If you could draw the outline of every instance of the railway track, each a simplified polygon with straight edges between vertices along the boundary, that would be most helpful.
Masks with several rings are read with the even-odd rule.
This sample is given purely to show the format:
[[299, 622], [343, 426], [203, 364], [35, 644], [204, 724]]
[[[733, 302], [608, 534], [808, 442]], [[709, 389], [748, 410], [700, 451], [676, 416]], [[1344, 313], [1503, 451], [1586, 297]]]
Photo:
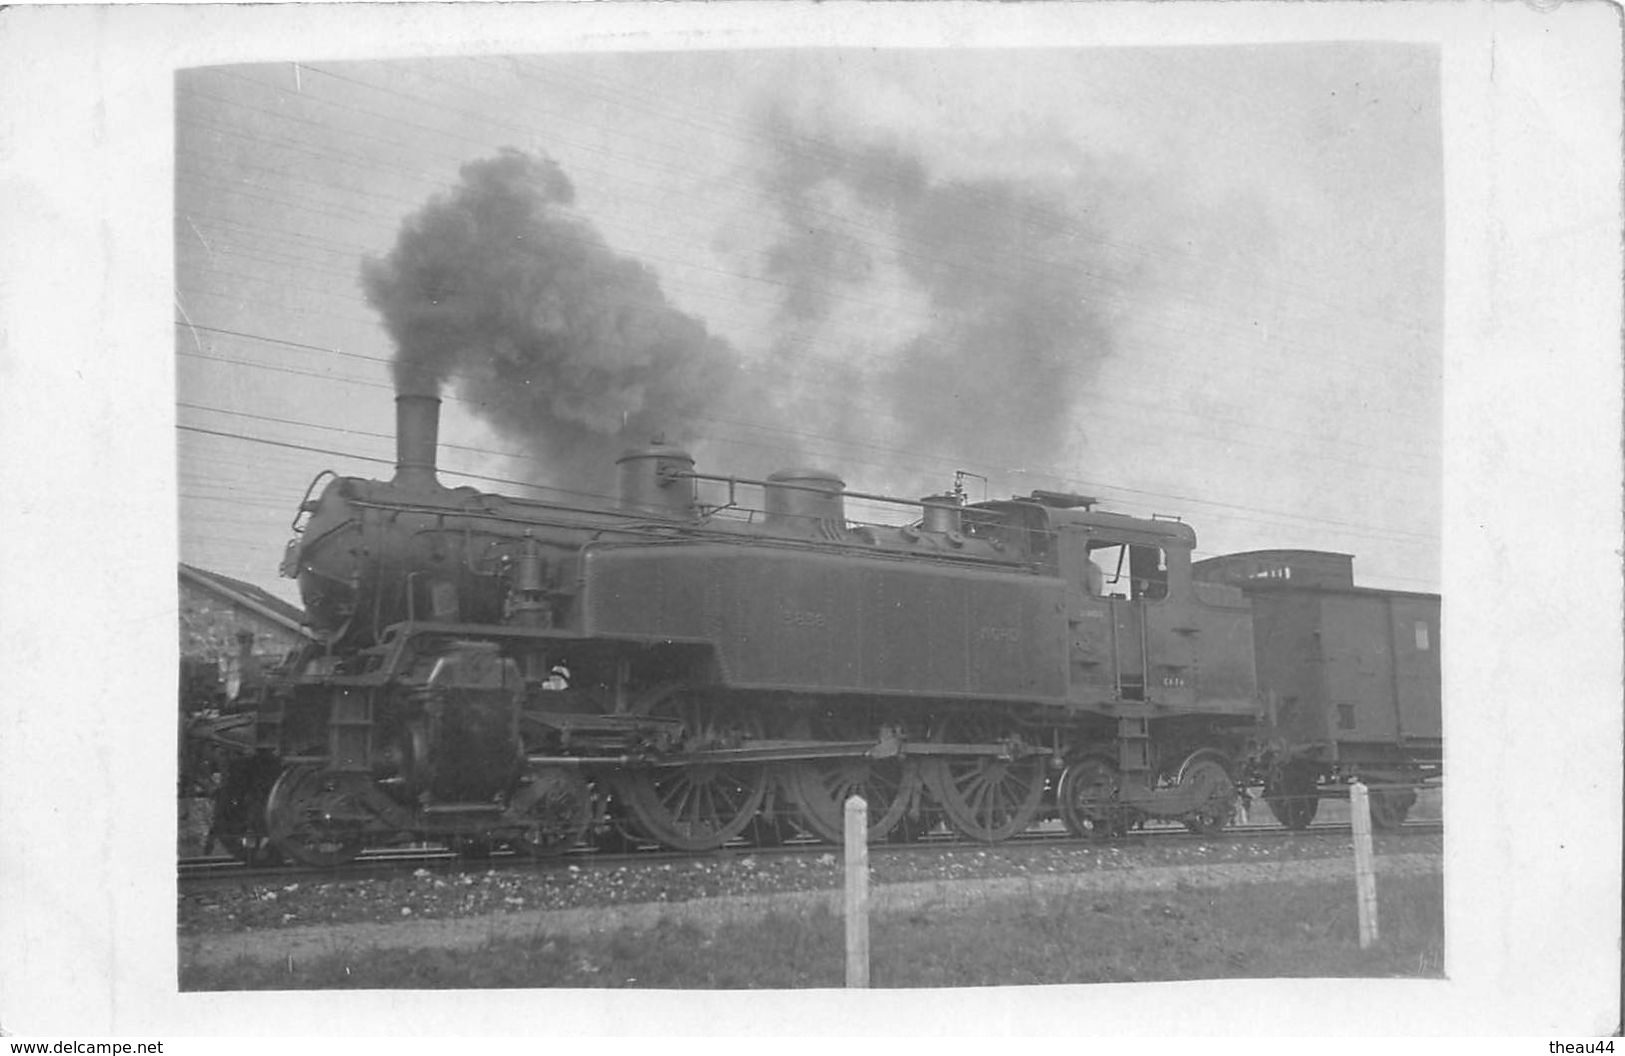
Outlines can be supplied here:
[[[841, 853], [841, 847], [808, 836], [767, 846], [741, 841], [705, 855], [670, 850], [651, 845], [625, 850], [607, 850], [583, 846], [549, 858], [535, 858], [502, 849], [486, 856], [469, 857], [437, 844], [369, 850], [344, 866], [325, 868], [292, 865], [251, 866], [226, 856], [180, 859], [177, 880], [185, 890], [222, 886], [388, 879], [422, 870], [452, 874], [491, 871], [546, 871], [569, 867], [601, 869], [633, 865], [658, 865], [707, 858], [818, 856]], [[1152, 823], [1124, 837], [1107, 842], [1071, 835], [1056, 823], [1047, 823], [997, 844], [976, 843], [948, 833], [930, 833], [905, 842], [871, 844], [870, 856], [925, 854], [954, 850], [1042, 846], [1059, 848], [1112, 847], [1129, 850], [1172, 841], [1211, 842], [1257, 839], [1324, 838], [1350, 835], [1352, 827], [1346, 822], [1322, 821], [1297, 832], [1274, 823], [1233, 825], [1218, 833], [1196, 834], [1175, 823]], [[1442, 833], [1441, 821], [1412, 819], [1388, 836], [1418, 836]]]

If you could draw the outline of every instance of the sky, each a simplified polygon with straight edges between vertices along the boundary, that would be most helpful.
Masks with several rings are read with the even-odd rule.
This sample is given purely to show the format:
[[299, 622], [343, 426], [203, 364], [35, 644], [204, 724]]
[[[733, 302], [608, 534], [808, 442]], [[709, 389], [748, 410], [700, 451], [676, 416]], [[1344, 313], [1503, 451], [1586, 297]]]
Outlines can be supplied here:
[[[175, 345], [181, 560], [295, 596], [276, 572], [296, 505], [319, 470], [387, 479], [392, 471], [392, 361], [415, 309], [368, 293], [364, 268], [424, 297], [421, 277], [390, 270], [425, 254], [464, 275], [463, 331], [430, 327], [441, 357], [443, 480], [499, 492], [609, 494], [618, 452], [657, 436], [686, 446], [703, 472], [754, 477], [795, 465], [833, 470], [852, 490], [914, 498], [952, 488], [959, 470], [972, 500], [1049, 489], [1088, 493], [1116, 512], [1180, 517], [1197, 530], [1198, 555], [1293, 547], [1353, 553], [1359, 584], [1434, 593], [1440, 586], [1444, 212], [1439, 47], [1424, 43], [1356, 42], [1192, 47], [763, 50], [514, 54], [366, 62], [309, 61], [180, 69], [175, 77]], [[510, 196], [523, 218], [470, 228], [481, 195]], [[852, 502], [852, 518], [896, 521], [907, 512]], [[503, 224], [531, 225], [518, 255]], [[464, 217], [423, 226], [429, 205]], [[394, 257], [410, 219], [419, 235]]]

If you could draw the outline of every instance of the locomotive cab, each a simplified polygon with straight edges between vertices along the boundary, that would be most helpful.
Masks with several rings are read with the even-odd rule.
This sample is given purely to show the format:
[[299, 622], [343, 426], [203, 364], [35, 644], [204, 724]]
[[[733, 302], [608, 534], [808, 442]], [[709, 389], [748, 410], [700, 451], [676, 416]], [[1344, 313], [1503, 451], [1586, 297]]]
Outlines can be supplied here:
[[1197, 594], [1192, 581], [1191, 557], [1196, 535], [1185, 523], [1161, 519], [1141, 519], [1090, 510], [1051, 510], [1061, 573], [1065, 581], [1070, 635], [1069, 682], [1073, 699], [1085, 703], [1142, 701], [1159, 707], [1227, 714], [1250, 708], [1256, 694], [1248, 609], [1239, 596], [1227, 599]]
[[1191, 573], [1195, 534], [1185, 523], [1165, 518], [1138, 518], [1094, 509], [1094, 498], [1035, 490], [1031, 497], [973, 504], [964, 511], [965, 535], [988, 543], [1005, 558], [1063, 582], [1068, 632], [1068, 698], [1091, 707], [1144, 703], [1158, 707], [1226, 714], [1251, 711], [1257, 706], [1249, 608], [1239, 591], [1196, 587]]

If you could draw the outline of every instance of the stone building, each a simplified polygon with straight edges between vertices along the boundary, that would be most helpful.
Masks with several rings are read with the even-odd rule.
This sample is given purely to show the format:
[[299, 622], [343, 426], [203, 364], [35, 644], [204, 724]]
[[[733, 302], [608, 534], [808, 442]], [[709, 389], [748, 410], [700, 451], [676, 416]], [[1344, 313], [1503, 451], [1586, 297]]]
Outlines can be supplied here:
[[183, 697], [192, 696], [194, 706], [204, 705], [212, 675], [218, 690], [228, 699], [234, 696], [246, 644], [250, 656], [263, 668], [281, 661], [308, 634], [301, 626], [302, 613], [298, 608], [251, 584], [182, 563], [179, 567], [179, 623]]

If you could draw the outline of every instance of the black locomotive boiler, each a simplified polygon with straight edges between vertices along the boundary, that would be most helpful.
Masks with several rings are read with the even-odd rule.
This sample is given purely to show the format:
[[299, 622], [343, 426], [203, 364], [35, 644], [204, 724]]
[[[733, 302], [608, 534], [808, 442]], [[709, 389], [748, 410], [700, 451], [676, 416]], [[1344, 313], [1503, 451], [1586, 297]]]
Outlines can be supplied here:
[[[833, 474], [789, 469], [757, 482], [700, 474], [684, 451], [656, 444], [620, 458], [618, 501], [600, 505], [508, 497], [441, 485], [435, 470], [439, 399], [410, 393], [397, 398], [397, 472], [390, 482], [336, 476], [304, 501], [282, 570], [298, 579], [315, 641], [239, 699], [254, 715], [252, 743], [227, 773], [216, 802], [216, 835], [245, 856], [264, 843], [304, 863], [341, 862], [367, 845], [419, 838], [548, 854], [609, 830], [692, 852], [793, 831], [837, 839], [844, 799], [858, 791], [869, 801], [872, 838], [940, 820], [975, 841], [1002, 841], [1054, 812], [1076, 833], [1115, 834], [1146, 818], [1175, 819], [1200, 832], [1225, 825], [1241, 783], [1265, 773], [1277, 795], [1356, 770], [1283, 738], [1260, 686], [1254, 607], [1234, 577], [1193, 568], [1194, 531], [1179, 521], [1104, 513], [1087, 497], [1054, 493], [967, 504], [954, 494], [907, 502], [848, 492]], [[848, 497], [908, 506], [905, 525], [855, 525], [844, 511]]]

